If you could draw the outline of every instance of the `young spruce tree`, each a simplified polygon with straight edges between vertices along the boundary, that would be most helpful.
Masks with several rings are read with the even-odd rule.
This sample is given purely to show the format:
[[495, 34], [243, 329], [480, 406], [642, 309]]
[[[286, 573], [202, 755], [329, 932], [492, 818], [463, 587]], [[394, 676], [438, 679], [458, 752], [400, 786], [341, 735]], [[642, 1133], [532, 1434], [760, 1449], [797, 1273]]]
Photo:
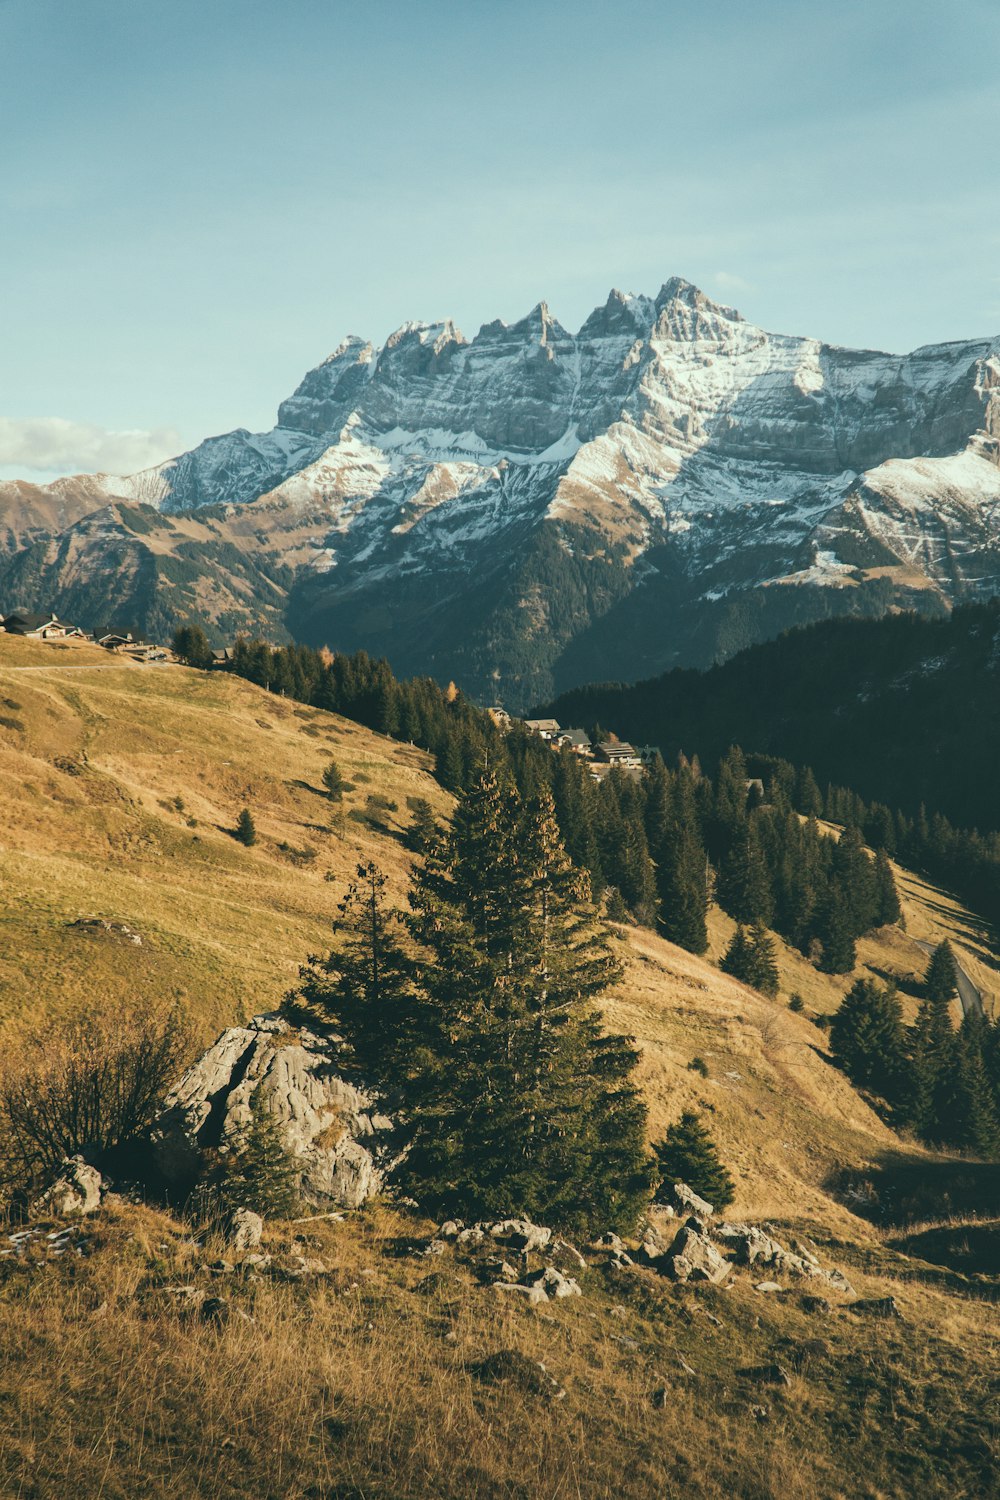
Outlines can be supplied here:
[[631, 1077], [638, 1056], [629, 1038], [603, 1033], [595, 1002], [620, 976], [620, 967], [590, 904], [588, 876], [573, 867], [562, 846], [548, 792], [524, 808], [514, 787], [487, 770], [458, 805], [450, 834], [414, 878], [411, 930], [424, 955], [415, 994], [413, 1043], [401, 1085], [412, 1144], [400, 1172], [401, 1181], [426, 1209], [471, 1217], [522, 1214], [570, 1229], [629, 1228], [648, 1199], [649, 1166], [644, 1147], [645, 1108]]
[[661, 1186], [682, 1182], [708, 1201], [717, 1211], [726, 1207], [733, 1201], [734, 1189], [732, 1179], [720, 1160], [713, 1140], [694, 1112], [685, 1110], [679, 1121], [668, 1127], [664, 1139], [655, 1148]]

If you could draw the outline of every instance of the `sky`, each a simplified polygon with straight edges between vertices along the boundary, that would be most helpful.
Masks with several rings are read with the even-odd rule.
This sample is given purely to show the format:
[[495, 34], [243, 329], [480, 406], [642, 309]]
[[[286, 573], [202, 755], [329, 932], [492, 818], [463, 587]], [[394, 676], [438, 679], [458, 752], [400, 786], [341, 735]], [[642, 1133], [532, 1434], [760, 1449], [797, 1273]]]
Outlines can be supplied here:
[[572, 331], [613, 287], [653, 294], [670, 275], [682, 275], [768, 329], [901, 352], [924, 343], [1000, 332], [1000, 0], [717, 1], [709, 7], [658, 0], [218, 0], [0, 0], [0, 476], [38, 479], [84, 470], [132, 471], [233, 427], [270, 428], [279, 401], [351, 331], [379, 343], [404, 320], [453, 317], [468, 336], [497, 316], [513, 322], [542, 298]]

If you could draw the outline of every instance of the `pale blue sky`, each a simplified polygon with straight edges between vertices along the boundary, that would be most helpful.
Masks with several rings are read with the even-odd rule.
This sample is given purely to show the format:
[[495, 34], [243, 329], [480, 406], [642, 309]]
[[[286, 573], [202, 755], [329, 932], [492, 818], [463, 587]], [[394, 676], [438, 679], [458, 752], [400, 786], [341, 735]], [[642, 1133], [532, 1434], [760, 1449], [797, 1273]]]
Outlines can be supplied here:
[[889, 349], [1000, 331], [1000, 0], [722, 1], [703, 7], [660, 0], [286, 0], [0, 0], [0, 265], [0, 472], [124, 466], [233, 426], [270, 427], [278, 401], [350, 331], [381, 341], [403, 319], [453, 316], [468, 335], [497, 315], [513, 321], [542, 297], [572, 330], [613, 286], [653, 293], [670, 274], [684, 275], [770, 329]]

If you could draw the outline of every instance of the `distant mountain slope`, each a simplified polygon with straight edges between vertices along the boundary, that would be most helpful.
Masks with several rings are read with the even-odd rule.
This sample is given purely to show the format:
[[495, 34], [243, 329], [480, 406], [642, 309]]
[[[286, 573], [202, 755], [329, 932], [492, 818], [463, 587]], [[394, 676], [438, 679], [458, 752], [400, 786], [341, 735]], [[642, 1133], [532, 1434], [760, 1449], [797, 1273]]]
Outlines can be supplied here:
[[[112, 502], [113, 539], [147, 566], [137, 587], [135, 567], [101, 580], [113, 612], [143, 608], [154, 621], [196, 615], [221, 636], [238, 626], [387, 654], [397, 670], [458, 677], [477, 696], [503, 695], [511, 706], [597, 676], [633, 677], [679, 663], [704, 664], [796, 623], [843, 613], [874, 616], [899, 603], [933, 612], [1000, 590], [1000, 337], [930, 346], [906, 356], [839, 349], [808, 338], [769, 334], [677, 277], [654, 298], [613, 292], [572, 336], [541, 303], [516, 324], [487, 323], [470, 342], [450, 323], [406, 323], [380, 348], [350, 337], [283, 402], [271, 433], [232, 432], [129, 480], [86, 475], [45, 489], [0, 484], [0, 600], [63, 607], [90, 573], [105, 574], [90, 512]], [[205, 573], [205, 586], [185, 592], [148, 557], [175, 553], [167, 519], [135, 530], [136, 502], [168, 518], [214, 508], [222, 531], [188, 562]], [[31, 566], [16, 564], [26, 542], [34, 548]]]
[[914, 809], [922, 802], [964, 826], [1000, 830], [1000, 779], [997, 774], [1000, 733], [1000, 602], [962, 608], [941, 621], [899, 614], [876, 621], [834, 621], [791, 632], [773, 642], [757, 646], [706, 672], [678, 670], [634, 685], [611, 684], [576, 689], [547, 707], [561, 722], [589, 726], [595, 722], [635, 740], [659, 744], [667, 757], [682, 749], [711, 761], [735, 741], [746, 750], [777, 755], [814, 768], [820, 780], [848, 785], [867, 798]]

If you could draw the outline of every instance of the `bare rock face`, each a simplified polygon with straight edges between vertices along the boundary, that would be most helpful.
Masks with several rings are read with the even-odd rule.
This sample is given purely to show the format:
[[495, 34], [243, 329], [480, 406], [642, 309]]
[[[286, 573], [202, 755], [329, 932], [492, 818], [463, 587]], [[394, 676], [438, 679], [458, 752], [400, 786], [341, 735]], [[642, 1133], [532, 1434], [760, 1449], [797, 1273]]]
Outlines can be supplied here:
[[280, 1126], [285, 1145], [302, 1166], [302, 1196], [318, 1205], [357, 1207], [381, 1188], [391, 1157], [392, 1122], [379, 1112], [375, 1097], [338, 1074], [335, 1047], [328, 1039], [304, 1028], [292, 1028], [278, 1015], [254, 1017], [246, 1026], [228, 1028], [205, 1054], [187, 1070], [168, 1098], [150, 1133], [156, 1163], [169, 1185], [181, 1186], [196, 1179], [204, 1150], [235, 1148], [251, 1119], [251, 1099], [260, 1089]]
[[35, 1212], [63, 1217], [74, 1215], [87, 1215], [95, 1212], [100, 1208], [103, 1186], [103, 1180], [99, 1171], [80, 1156], [76, 1156], [63, 1162], [54, 1181], [32, 1206]]

